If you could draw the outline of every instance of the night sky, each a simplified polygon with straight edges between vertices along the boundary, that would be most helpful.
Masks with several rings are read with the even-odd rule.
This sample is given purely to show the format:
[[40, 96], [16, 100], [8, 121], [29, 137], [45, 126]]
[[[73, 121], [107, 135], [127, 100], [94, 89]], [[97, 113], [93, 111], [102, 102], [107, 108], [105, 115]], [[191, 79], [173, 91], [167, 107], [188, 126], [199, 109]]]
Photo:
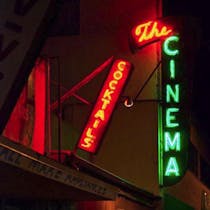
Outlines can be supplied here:
[[179, 15], [184, 16], [191, 16], [196, 18], [200, 21], [201, 25], [200, 24], [202, 34], [201, 41], [201, 45], [196, 54], [195, 66], [194, 67], [193, 72], [192, 109], [192, 119], [197, 127], [200, 134], [209, 144], [209, 150], [210, 148], [210, 12], [208, 2], [203, 0], [198, 1], [192, 0], [163, 0], [163, 5], [164, 5], [163, 9], [165, 17], [170, 15], [175, 16]]

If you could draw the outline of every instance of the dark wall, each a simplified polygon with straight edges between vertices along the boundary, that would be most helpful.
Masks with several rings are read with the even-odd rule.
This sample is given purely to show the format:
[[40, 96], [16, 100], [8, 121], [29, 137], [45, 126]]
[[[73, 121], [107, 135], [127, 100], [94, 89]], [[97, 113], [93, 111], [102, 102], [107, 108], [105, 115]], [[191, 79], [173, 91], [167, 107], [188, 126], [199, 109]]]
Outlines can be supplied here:
[[[192, 119], [198, 129], [200, 134], [209, 144], [210, 149], [210, 86], [209, 88], [210, 80], [210, 61], [209, 63], [210, 55], [210, 36], [209, 9], [208, 2], [203, 0], [198, 1], [194, 0], [163, 0], [163, 12], [164, 16], [191, 16], [196, 18], [199, 20], [201, 33], [200, 48], [196, 52], [196, 58], [194, 62], [193, 75], [192, 101]], [[190, 37], [193, 34], [189, 34]]]

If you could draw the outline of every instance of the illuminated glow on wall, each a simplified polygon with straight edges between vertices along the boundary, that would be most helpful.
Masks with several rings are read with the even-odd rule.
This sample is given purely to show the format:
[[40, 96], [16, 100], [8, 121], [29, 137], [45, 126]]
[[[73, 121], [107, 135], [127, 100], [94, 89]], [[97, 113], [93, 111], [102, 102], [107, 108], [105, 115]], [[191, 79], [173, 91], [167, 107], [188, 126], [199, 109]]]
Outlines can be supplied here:
[[180, 181], [184, 174], [186, 170], [187, 166], [187, 148], [189, 136], [189, 127], [188, 118], [189, 118], [184, 105], [187, 99], [186, 94], [187, 85], [185, 84], [184, 77], [184, 66], [182, 60], [182, 52], [180, 46], [180, 37], [173, 35], [165, 39], [162, 46], [163, 50], [162, 55], [162, 99], [161, 110], [159, 114], [160, 123], [159, 130], [159, 179], [160, 185], [167, 186], [172, 185]]
[[45, 60], [38, 59], [30, 75], [26, 84], [23, 89], [23, 90], [15, 106], [11, 115], [3, 132], [3, 135], [12, 141], [19, 143], [43, 155], [45, 151], [45, 138], [46, 104], [46, 75], [47, 71], [46, 67], [47, 65]]
[[46, 121], [46, 78], [47, 68], [47, 64], [45, 60], [42, 60], [34, 67], [35, 75], [34, 87], [35, 91], [35, 112], [34, 121], [33, 140], [31, 145], [32, 149], [38, 152], [39, 153], [44, 154], [45, 150], [45, 131], [46, 125], [45, 127]]
[[97, 150], [103, 134], [112, 114], [117, 101], [128, 77], [131, 69], [131, 64], [127, 61], [118, 59], [114, 62], [111, 68], [108, 76], [101, 90], [94, 107], [83, 132], [78, 143], [77, 147], [88, 152], [95, 153]]
[[173, 31], [172, 28], [166, 25], [159, 21], [148, 21], [148, 22], [141, 24], [138, 25], [133, 28], [131, 32], [131, 37], [133, 44], [135, 48], [140, 48], [150, 43], [152, 43], [158, 41], [171, 35]]

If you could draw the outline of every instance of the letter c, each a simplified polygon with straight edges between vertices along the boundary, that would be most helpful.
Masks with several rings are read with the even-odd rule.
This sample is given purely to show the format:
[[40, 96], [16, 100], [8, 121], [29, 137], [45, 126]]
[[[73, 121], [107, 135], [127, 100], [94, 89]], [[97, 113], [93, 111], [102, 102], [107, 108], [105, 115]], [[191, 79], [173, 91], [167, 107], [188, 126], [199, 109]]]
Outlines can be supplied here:
[[171, 43], [172, 42], [177, 42], [179, 41], [179, 37], [177, 36], [171, 36], [167, 38], [164, 42], [163, 46], [163, 50], [166, 54], [170, 56], [174, 56], [178, 54], [179, 54], [179, 50], [177, 49], [171, 49], [171, 47], [169, 46]]
[[126, 65], [126, 62], [124, 61], [120, 61], [117, 66], [120, 71], [123, 71]]
[[115, 90], [116, 88], [116, 86], [118, 82], [117, 80], [111, 80], [109, 84], [109, 88], [112, 90]]

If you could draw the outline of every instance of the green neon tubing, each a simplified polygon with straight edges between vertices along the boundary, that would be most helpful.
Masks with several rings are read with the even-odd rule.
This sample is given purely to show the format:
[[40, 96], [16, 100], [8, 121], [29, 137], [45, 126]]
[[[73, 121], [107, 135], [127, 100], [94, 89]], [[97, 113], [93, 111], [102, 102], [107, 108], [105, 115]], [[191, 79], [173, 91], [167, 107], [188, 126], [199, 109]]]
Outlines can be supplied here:
[[175, 62], [172, 58], [169, 63], [170, 67], [170, 78], [173, 79], [175, 78], [175, 69], [176, 71], [175, 66]]
[[166, 127], [170, 128], [174, 127], [178, 127], [179, 125], [179, 123], [177, 122], [171, 122], [177, 119], [176, 118], [173, 114], [174, 113], [179, 112], [179, 108], [174, 108], [174, 107], [172, 108], [167, 108], [166, 111]]
[[179, 103], [180, 102], [180, 98], [179, 89], [180, 91], [179, 87], [179, 84], [177, 84], [176, 83], [175, 88], [172, 88], [170, 84], [167, 84], [166, 87], [166, 102], [168, 103], [172, 102], [172, 100], [173, 98], [173, 102]]
[[170, 42], [177, 42], [179, 41], [179, 37], [177, 36], [171, 36], [169, 37], [164, 41], [163, 46], [163, 50], [165, 53], [166, 54], [170, 56], [174, 56], [179, 54], [179, 50], [177, 49], [171, 49], [169, 45], [172, 43]]
[[179, 167], [177, 161], [175, 157], [170, 157], [168, 162], [167, 165], [166, 169], [165, 176], [180, 176]]
[[158, 167], [159, 183], [161, 185], [163, 185], [163, 176], [164, 172], [163, 167], [163, 149], [164, 141], [163, 136], [162, 119], [162, 107], [159, 103], [158, 105]]
[[180, 151], [181, 147], [181, 145], [180, 132], [175, 132], [174, 136], [172, 137], [170, 133], [171, 132], [165, 132], [164, 135], [164, 143], [165, 147], [164, 148], [165, 152], [168, 152], [170, 150]]

